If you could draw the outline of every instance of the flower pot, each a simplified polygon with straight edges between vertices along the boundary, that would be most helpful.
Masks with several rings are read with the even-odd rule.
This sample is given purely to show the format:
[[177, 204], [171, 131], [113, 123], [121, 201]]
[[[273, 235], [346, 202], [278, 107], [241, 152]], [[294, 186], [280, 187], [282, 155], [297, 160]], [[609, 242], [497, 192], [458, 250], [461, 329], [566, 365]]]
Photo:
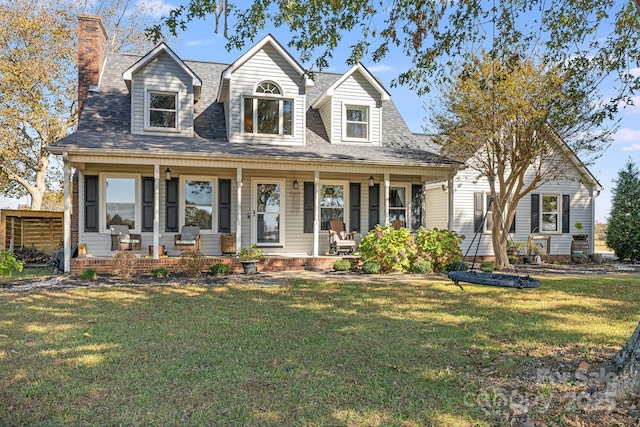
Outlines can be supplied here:
[[594, 254], [590, 254], [590, 261], [596, 264], [602, 264], [602, 254], [600, 253], [592, 253]]
[[256, 274], [257, 272], [257, 265], [258, 261], [257, 260], [253, 260], [251, 261], [241, 261], [243, 268], [245, 274]]

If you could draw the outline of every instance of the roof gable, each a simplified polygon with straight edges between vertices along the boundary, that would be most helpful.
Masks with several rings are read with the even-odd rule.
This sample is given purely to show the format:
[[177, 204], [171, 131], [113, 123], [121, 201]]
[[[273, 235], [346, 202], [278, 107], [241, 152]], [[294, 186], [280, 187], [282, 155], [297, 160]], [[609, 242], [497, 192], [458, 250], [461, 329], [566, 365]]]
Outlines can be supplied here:
[[235, 61], [222, 73], [217, 98], [217, 102], [224, 102], [224, 97], [228, 89], [231, 78], [233, 73], [255, 55], [269, 45], [300, 75], [304, 77], [304, 84], [306, 88], [312, 87], [314, 83], [308, 75], [305, 70], [277, 40], [270, 34], [269, 34], [241, 56]]
[[360, 63], [358, 63], [352, 67], [335, 82], [312, 104], [312, 108], [317, 109], [334, 95], [336, 90], [349, 78], [356, 73], [358, 73], [363, 76], [380, 95], [380, 99], [382, 102], [386, 102], [390, 100], [390, 94], [372, 74]]
[[197, 101], [200, 97], [202, 84], [202, 80], [189, 68], [163, 41], [147, 54], [142, 57], [129, 68], [123, 72], [122, 76], [130, 92], [133, 74], [147, 66], [147, 65], [161, 54], [164, 53], [168, 55], [185, 73], [191, 77], [194, 90], [194, 100]]

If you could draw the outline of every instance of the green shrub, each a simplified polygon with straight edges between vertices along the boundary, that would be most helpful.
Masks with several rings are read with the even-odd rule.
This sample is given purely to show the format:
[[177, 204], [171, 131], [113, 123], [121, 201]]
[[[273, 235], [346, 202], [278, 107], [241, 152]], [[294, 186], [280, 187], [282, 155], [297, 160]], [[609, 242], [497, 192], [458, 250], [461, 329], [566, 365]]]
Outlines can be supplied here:
[[421, 259], [430, 262], [434, 271], [439, 272], [444, 272], [450, 264], [456, 263], [462, 259], [462, 252], [460, 246], [464, 237], [459, 235], [454, 231], [431, 229], [420, 227], [417, 232], [415, 243], [417, 250], [415, 254], [416, 259]]
[[432, 266], [430, 262], [428, 261], [422, 260], [418, 260], [413, 263], [412, 267], [412, 271], [415, 273], [424, 274], [430, 273], [432, 270]]
[[192, 250], [186, 250], [180, 255], [179, 266], [180, 270], [188, 277], [196, 277], [200, 275], [205, 268], [205, 259], [203, 255], [200, 251]]
[[98, 275], [96, 270], [92, 268], [88, 268], [86, 269], [80, 270], [78, 274], [79, 278], [83, 280], [94, 280], [98, 278]]
[[361, 268], [363, 273], [368, 274], [380, 274], [381, 270], [381, 266], [376, 261], [370, 260], [363, 263]]
[[17, 259], [10, 250], [0, 250], [0, 276], [4, 277], [7, 276], [11, 276], [15, 272], [20, 272], [23, 270], [24, 262]]
[[468, 266], [467, 262], [463, 261], [456, 261], [444, 267], [444, 272], [458, 271], [468, 271]]
[[112, 273], [117, 277], [123, 280], [129, 280], [134, 271], [135, 267], [135, 255], [130, 251], [118, 251], [113, 255], [112, 268]]
[[412, 261], [415, 256], [415, 239], [407, 228], [403, 228], [396, 230], [390, 225], [383, 227], [378, 225], [365, 236], [364, 236], [359, 245], [360, 249], [361, 257], [364, 262], [369, 261], [376, 261], [381, 269], [383, 273], [394, 272], [398, 272], [403, 273], [409, 271]]
[[483, 262], [480, 264], [480, 268], [482, 272], [493, 272], [495, 269], [495, 263], [493, 262], [485, 261], [487, 262]]
[[151, 273], [154, 277], [159, 278], [164, 278], [169, 276], [169, 270], [165, 267], [159, 267], [157, 268], [151, 269]]
[[336, 271], [349, 271], [351, 268], [351, 261], [346, 259], [339, 259], [335, 261], [333, 265], [333, 269]]
[[226, 275], [230, 273], [230, 269], [228, 265], [226, 264], [221, 263], [217, 263], [210, 266], [210, 273], [214, 275]]

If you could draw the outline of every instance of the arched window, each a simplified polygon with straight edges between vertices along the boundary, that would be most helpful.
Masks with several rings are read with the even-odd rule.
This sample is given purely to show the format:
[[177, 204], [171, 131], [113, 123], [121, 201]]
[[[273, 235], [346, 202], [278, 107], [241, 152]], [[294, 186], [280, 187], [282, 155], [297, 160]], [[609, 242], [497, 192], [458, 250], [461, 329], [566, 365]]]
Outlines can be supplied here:
[[256, 86], [254, 95], [244, 97], [243, 110], [244, 124], [243, 128], [245, 133], [279, 135], [292, 135], [293, 127], [293, 100], [284, 98], [281, 88], [275, 83], [270, 81], [263, 81]]

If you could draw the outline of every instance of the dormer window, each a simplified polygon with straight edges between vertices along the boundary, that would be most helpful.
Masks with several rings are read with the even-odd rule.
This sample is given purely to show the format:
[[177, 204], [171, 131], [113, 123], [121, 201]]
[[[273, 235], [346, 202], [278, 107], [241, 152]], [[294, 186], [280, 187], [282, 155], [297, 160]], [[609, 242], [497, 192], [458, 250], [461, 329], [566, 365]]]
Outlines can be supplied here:
[[364, 106], [345, 106], [345, 133], [346, 139], [364, 140], [368, 140], [369, 116], [369, 108]]
[[244, 133], [251, 134], [284, 135], [292, 135], [293, 129], [293, 100], [284, 98], [281, 88], [273, 82], [266, 81], [260, 83], [255, 90], [254, 96], [245, 96], [243, 104], [244, 112], [243, 111], [244, 123], [243, 127]]
[[174, 92], [169, 92], [151, 91], [151, 90], [147, 92], [147, 103], [148, 107], [147, 122], [147, 128], [149, 129], [170, 130], [168, 129], [178, 130], [177, 118], [178, 114], [177, 108], [178, 104], [178, 94]]

